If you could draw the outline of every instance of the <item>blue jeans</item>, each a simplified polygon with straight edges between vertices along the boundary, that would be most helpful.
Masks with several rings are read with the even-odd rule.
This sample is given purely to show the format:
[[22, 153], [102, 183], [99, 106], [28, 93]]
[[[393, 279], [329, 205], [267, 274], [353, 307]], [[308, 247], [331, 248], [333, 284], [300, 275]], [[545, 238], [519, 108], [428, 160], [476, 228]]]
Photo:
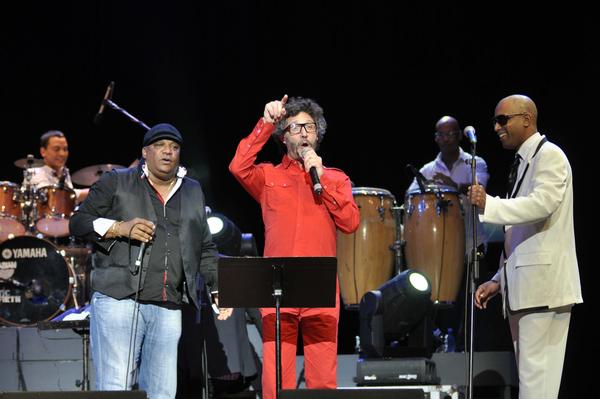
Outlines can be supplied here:
[[136, 372], [139, 368], [139, 389], [146, 391], [150, 399], [175, 399], [177, 383], [177, 355], [178, 343], [181, 333], [181, 310], [171, 310], [154, 305], [140, 304], [133, 357], [134, 361], [130, 363], [126, 387], [126, 374], [133, 314], [135, 302], [130, 299], [118, 300], [95, 291], [92, 298], [90, 330], [92, 353], [95, 368], [96, 390], [120, 390], [131, 389]]

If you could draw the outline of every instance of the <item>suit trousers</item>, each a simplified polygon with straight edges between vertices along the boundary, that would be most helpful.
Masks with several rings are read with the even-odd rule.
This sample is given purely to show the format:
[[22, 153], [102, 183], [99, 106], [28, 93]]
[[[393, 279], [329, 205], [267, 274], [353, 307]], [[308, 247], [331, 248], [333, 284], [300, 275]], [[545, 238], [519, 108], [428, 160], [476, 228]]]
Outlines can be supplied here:
[[553, 309], [524, 311], [510, 313], [508, 317], [512, 336], [519, 377], [519, 399], [554, 399], [558, 398], [563, 367], [572, 306], [568, 305]]

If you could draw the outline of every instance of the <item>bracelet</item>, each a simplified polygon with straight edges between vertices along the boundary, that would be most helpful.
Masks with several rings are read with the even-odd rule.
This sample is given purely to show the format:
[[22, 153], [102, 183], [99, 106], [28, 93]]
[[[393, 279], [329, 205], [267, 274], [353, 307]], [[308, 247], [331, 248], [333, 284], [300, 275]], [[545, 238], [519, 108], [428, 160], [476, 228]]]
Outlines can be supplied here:
[[118, 237], [118, 226], [124, 222], [122, 221], [117, 221], [110, 227], [109, 231], [112, 237]]

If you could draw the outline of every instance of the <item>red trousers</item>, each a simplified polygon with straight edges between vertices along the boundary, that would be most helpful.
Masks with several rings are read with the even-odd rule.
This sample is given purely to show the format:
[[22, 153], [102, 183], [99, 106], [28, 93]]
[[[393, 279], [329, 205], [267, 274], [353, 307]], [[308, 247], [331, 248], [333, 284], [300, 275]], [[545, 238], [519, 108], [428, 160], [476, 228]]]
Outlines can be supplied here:
[[[336, 299], [336, 308], [282, 308], [280, 313], [282, 380], [282, 389], [294, 389], [296, 385], [296, 360], [298, 328], [301, 327], [304, 349], [305, 373], [306, 387], [312, 389], [336, 389], [337, 357], [337, 343], [339, 312], [339, 299]], [[263, 399], [274, 399], [276, 383], [275, 348], [275, 308], [261, 308], [263, 328], [263, 362], [262, 379]]]

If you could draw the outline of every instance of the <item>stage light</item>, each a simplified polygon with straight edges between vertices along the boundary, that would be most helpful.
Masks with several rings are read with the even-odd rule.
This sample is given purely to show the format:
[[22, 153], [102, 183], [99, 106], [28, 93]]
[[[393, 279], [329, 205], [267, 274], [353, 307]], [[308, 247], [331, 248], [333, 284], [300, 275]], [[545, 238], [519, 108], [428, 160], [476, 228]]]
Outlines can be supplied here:
[[252, 233], [242, 233], [240, 251], [239, 256], [258, 256], [258, 252], [256, 242]]
[[232, 221], [222, 214], [218, 213], [212, 212], [207, 219], [207, 222], [212, 235], [213, 241], [217, 246], [218, 252], [224, 255], [233, 256], [237, 256], [240, 254], [241, 242], [241, 237], [242, 233], [236, 225]]
[[431, 286], [429, 280], [424, 274], [408, 269], [388, 281], [376, 290], [367, 292], [362, 298], [359, 306], [360, 318], [360, 331], [361, 357], [367, 358], [388, 357], [401, 357], [420, 356], [431, 357], [432, 351], [432, 336], [430, 314], [432, 303], [430, 298], [431, 294]]
[[228, 218], [222, 214], [209, 211], [209, 215], [207, 221], [214, 242], [217, 246], [218, 252], [223, 255], [232, 256], [257, 256], [258, 252], [254, 238], [251, 233], [241, 233], [240, 229]]

